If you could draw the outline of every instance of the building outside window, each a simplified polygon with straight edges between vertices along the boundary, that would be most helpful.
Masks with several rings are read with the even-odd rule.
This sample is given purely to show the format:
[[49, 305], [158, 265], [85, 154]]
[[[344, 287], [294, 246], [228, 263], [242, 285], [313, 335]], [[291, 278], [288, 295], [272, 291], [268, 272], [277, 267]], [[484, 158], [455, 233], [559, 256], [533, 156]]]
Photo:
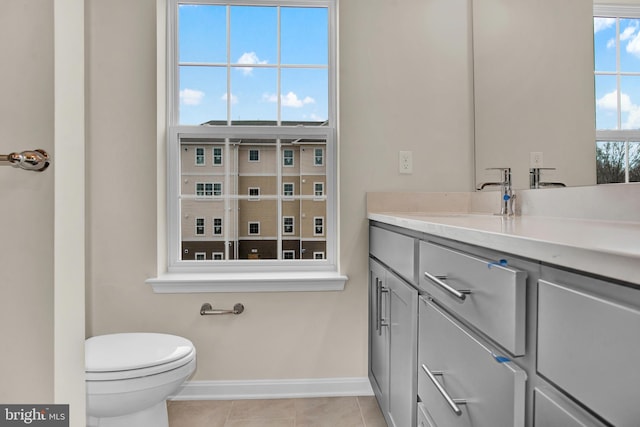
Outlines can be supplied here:
[[284, 149], [283, 152], [283, 165], [286, 167], [290, 167], [294, 166], [294, 151], [291, 149]]
[[293, 197], [294, 195], [294, 188], [295, 188], [293, 183], [283, 183], [283, 196], [288, 197]]
[[196, 184], [196, 196], [203, 197], [212, 197], [214, 194], [214, 184], [212, 183], [207, 183], [199, 182], [197, 183]]
[[324, 150], [321, 148], [316, 148], [314, 151], [314, 163], [316, 166], [320, 166], [324, 165]]
[[294, 217], [288, 216], [284, 217], [283, 218], [283, 234], [287, 234], [289, 235], [294, 234]]
[[259, 200], [260, 192], [260, 188], [258, 187], [250, 187], [248, 190], [249, 201], [250, 200]]
[[249, 222], [248, 227], [248, 231], [250, 235], [259, 235], [260, 233], [260, 223], [258, 222]]
[[324, 196], [324, 183], [320, 182], [316, 182], [315, 184], [314, 182], [314, 196], [317, 198]]
[[640, 6], [625, 6], [595, 5], [594, 10], [594, 57], [596, 124], [596, 153], [597, 183], [602, 184], [640, 181]]
[[249, 162], [259, 162], [260, 160], [260, 150], [256, 149], [250, 149], [248, 152], [249, 158]]

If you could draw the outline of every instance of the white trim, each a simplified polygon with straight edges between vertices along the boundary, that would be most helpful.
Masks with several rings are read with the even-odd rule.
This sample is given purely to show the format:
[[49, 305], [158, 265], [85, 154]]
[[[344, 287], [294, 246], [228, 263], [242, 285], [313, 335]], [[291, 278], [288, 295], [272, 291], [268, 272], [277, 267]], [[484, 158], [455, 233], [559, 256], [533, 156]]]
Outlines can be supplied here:
[[167, 273], [155, 278], [146, 279], [146, 283], [152, 286], [154, 293], [193, 293], [216, 292], [275, 292], [308, 291], [343, 291], [348, 277], [334, 271], [305, 271], [277, 272], [255, 271], [257, 272], [231, 273], [222, 272], [217, 274], [195, 273]]
[[373, 396], [373, 391], [367, 377], [347, 377], [345, 378], [301, 379], [277, 380], [249, 380], [227, 381], [191, 381], [184, 384], [175, 395], [169, 397], [170, 400], [234, 400], [325, 397], [350, 396]]

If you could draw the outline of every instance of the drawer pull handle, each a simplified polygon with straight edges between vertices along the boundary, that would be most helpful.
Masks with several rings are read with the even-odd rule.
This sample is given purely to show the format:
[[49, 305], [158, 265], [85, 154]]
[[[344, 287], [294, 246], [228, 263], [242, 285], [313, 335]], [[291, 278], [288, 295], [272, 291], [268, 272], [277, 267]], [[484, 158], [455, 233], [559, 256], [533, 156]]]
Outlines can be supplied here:
[[466, 301], [466, 295], [471, 294], [471, 290], [457, 290], [452, 287], [443, 281], [443, 280], [447, 278], [446, 276], [434, 276], [427, 272], [424, 272], [425, 277], [453, 296], [461, 301]]
[[441, 376], [444, 373], [437, 371], [431, 372], [425, 364], [422, 364], [422, 368], [438, 390], [454, 413], [458, 416], [462, 416], [462, 411], [458, 405], [462, 404], [466, 404], [466, 401], [461, 399], [453, 399], [444, 388], [437, 380], [435, 377], [437, 375]]

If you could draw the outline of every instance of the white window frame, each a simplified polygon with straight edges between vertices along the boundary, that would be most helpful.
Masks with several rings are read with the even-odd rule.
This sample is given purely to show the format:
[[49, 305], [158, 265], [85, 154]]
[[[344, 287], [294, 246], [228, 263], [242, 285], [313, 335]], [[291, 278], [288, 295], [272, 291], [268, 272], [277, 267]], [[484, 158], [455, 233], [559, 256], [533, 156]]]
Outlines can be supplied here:
[[[206, 166], [206, 149], [203, 147], [195, 147], [195, 166]], [[202, 150], [202, 154], [198, 154], [200, 150]], [[198, 161], [201, 160], [201, 162]]]
[[[288, 200], [290, 200], [294, 198], [295, 194], [295, 183], [293, 182], [283, 182], [282, 192], [283, 198], [283, 199]], [[291, 194], [286, 194], [286, 186], [287, 186], [290, 185], [291, 187]]]
[[[294, 150], [289, 148], [285, 148], [282, 152], [283, 160], [283, 167], [285, 167], [290, 168], [295, 167], [295, 154]], [[290, 152], [291, 154], [290, 159], [291, 163], [290, 164], [286, 164], [286, 159], [290, 156], [286, 156], [286, 152], [287, 153]]]
[[[195, 220], [195, 236], [205, 236], [206, 234], [206, 219], [203, 217], [196, 217]], [[200, 220], [202, 223], [202, 225], [199, 225]], [[202, 230], [200, 233], [200, 229]]]
[[[248, 200], [253, 201], [259, 201], [260, 199], [261, 192], [260, 187], [248, 187], [247, 193], [248, 195]], [[251, 193], [254, 192], [254, 194]]]
[[[624, 183], [630, 183], [629, 147], [632, 142], [640, 142], [640, 129], [622, 129], [620, 104], [621, 106], [621, 88], [620, 84], [622, 76], [629, 75], [633, 75], [638, 76], [640, 73], [629, 73], [621, 72], [619, 63], [620, 57], [619, 52], [617, 52], [617, 68], [615, 72], [599, 72], [594, 70], [594, 76], [601, 75], [611, 75], [616, 77], [617, 83], [616, 87], [618, 99], [617, 124], [618, 129], [596, 129], [596, 144], [599, 142], [606, 142], [623, 143], [625, 150], [625, 179]], [[594, 17], [603, 17], [623, 19], [627, 18], [636, 19], [640, 19], [640, 6], [632, 5], [628, 5], [624, 6], [620, 5], [595, 4], [593, 13]], [[620, 49], [620, 33], [619, 28], [616, 29], [617, 45], [617, 49]]]
[[[212, 165], [216, 167], [219, 167], [224, 166], [224, 151], [223, 147], [213, 147], [212, 150]], [[216, 150], [220, 150], [220, 155], [215, 154]], [[218, 160], [219, 158], [219, 162], [215, 162]]]
[[[261, 234], [261, 223], [258, 221], [248, 221], [247, 226], [247, 236], [260, 236]], [[252, 232], [251, 230], [252, 226], [256, 226], [257, 228], [257, 232]]]
[[[295, 250], [284, 250], [282, 251], [283, 255], [283, 259], [291, 259], [291, 260], [295, 259]], [[286, 256], [291, 256], [291, 258], [287, 258]]]
[[[297, 260], [295, 264], [272, 260], [251, 261], [247, 260], [232, 260], [216, 263], [181, 260], [180, 226], [181, 222], [179, 198], [180, 194], [180, 138], [192, 136], [205, 138], [211, 134], [209, 126], [180, 126], [177, 121], [178, 94], [176, 45], [177, 35], [177, 13], [179, 0], [158, 0], [159, 5], [166, 5], [166, 12], [159, 6], [157, 19], [158, 133], [158, 176], [160, 184], [158, 190], [158, 210], [159, 238], [158, 275], [147, 280], [156, 293], [287, 291], [304, 291], [343, 290], [347, 277], [340, 273], [338, 250], [338, 202], [339, 198], [337, 178], [338, 151], [337, 126], [337, 0], [236, 0], [224, 1], [190, 0], [184, 3], [221, 4], [274, 5], [305, 7], [327, 7], [329, 12], [329, 53], [328, 57], [329, 85], [328, 126], [280, 126], [277, 137], [289, 140], [299, 138], [319, 138], [325, 140], [327, 144], [323, 159], [326, 166], [326, 188], [328, 193], [325, 226], [327, 256], [325, 261]], [[234, 125], [234, 131], [241, 131], [248, 137], [268, 137], [256, 126], [239, 127]], [[218, 136], [227, 137], [221, 127]], [[228, 226], [233, 218], [227, 218], [223, 221]]]
[[198, 262], [206, 261], [206, 253], [204, 252], [195, 252], [194, 255], [194, 259], [197, 263]]
[[[223, 236], [224, 234], [224, 222], [223, 218], [219, 217], [213, 217], [212, 220], [212, 235], [215, 236]], [[216, 228], [220, 228], [220, 232], [216, 234]], [[220, 221], [220, 225], [216, 225], [216, 221]]]
[[[316, 236], [324, 236], [325, 234], [325, 218], [320, 216], [318, 216], [313, 218], [313, 235]], [[321, 221], [321, 225], [320, 226], [322, 231], [319, 234], [317, 231], [318, 228], [317, 221]]]
[[[283, 235], [287, 235], [292, 236], [290, 235], [295, 235], [295, 217], [293, 216], [283, 216], [282, 219], [282, 231]], [[286, 231], [286, 230], [287, 225], [291, 227], [291, 231], [290, 232]], [[291, 220], [291, 224], [286, 224], [287, 220]]]
[[[260, 162], [261, 157], [260, 150], [258, 149], [249, 149], [247, 152], [247, 161], [250, 163], [256, 163]], [[255, 153], [257, 158], [256, 159], [252, 159], [252, 154]]]
[[[314, 200], [320, 200], [324, 198], [325, 194], [325, 187], [324, 182], [314, 182], [313, 184]], [[321, 186], [321, 191], [319, 195], [316, 188], [318, 185]]]
[[[320, 167], [324, 166], [325, 162], [325, 150], [321, 148], [314, 148], [314, 166], [319, 167]], [[319, 149], [321, 151], [321, 155], [318, 157], [317, 154], [316, 154]], [[320, 159], [320, 161], [318, 164], [318, 158]]]

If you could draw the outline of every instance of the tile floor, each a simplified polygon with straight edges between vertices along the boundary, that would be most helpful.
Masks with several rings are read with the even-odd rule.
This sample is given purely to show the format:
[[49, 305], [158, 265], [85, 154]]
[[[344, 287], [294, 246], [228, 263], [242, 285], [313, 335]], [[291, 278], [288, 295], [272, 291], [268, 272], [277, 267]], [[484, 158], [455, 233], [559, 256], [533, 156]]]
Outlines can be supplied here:
[[371, 396], [363, 397], [333, 397], [290, 399], [222, 401], [217, 400], [205, 401], [168, 401], [169, 427], [387, 427], [375, 397]]

